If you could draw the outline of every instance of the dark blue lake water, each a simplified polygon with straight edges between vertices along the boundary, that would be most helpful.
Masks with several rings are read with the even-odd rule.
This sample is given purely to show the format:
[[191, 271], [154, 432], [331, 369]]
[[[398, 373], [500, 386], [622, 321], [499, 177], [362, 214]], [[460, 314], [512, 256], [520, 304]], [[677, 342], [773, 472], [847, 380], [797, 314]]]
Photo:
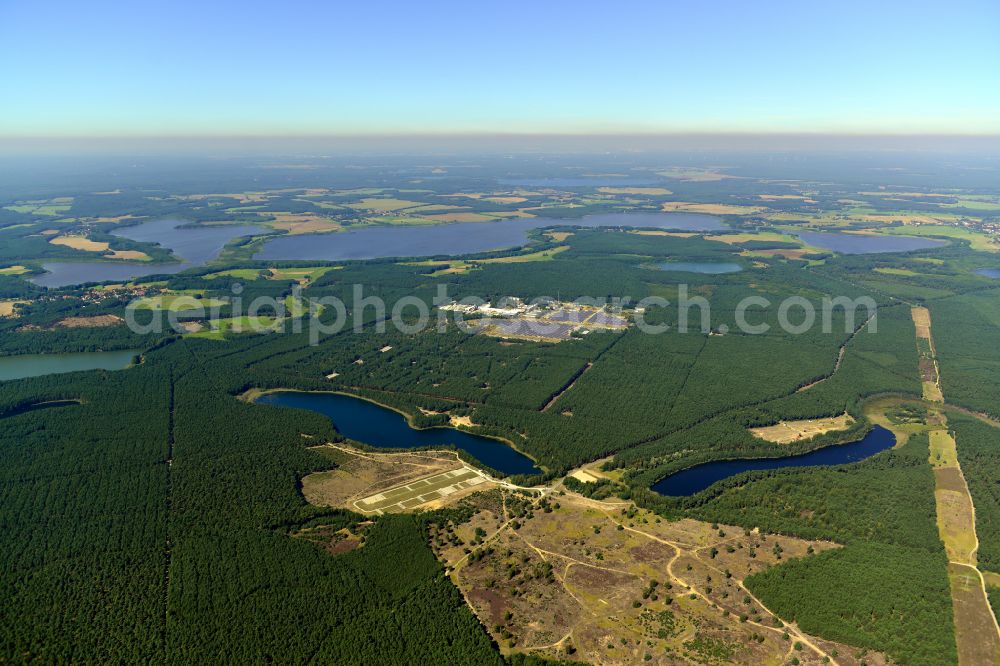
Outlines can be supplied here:
[[743, 269], [739, 264], [730, 262], [664, 262], [656, 266], [659, 270], [670, 271], [691, 272], [705, 274], [722, 274], [738, 272]]
[[143, 276], [161, 274], [174, 274], [191, 267], [201, 266], [217, 256], [228, 242], [236, 238], [264, 232], [263, 228], [246, 225], [201, 225], [190, 228], [177, 228], [189, 223], [183, 220], [167, 218], [148, 222], [116, 231], [112, 234], [137, 241], [155, 243], [169, 249], [184, 261], [170, 264], [153, 264], [134, 262], [53, 262], [42, 264], [47, 273], [30, 279], [36, 284], [47, 287], [59, 287], [87, 282], [124, 281]]
[[1000, 269], [985, 268], [976, 270], [976, 274], [992, 278], [1000, 279]]
[[663, 479], [652, 486], [654, 491], [666, 496], [689, 496], [706, 489], [717, 482], [743, 472], [794, 467], [841, 465], [861, 461], [895, 445], [895, 436], [888, 430], [876, 425], [864, 438], [856, 442], [827, 446], [805, 454], [780, 458], [744, 459], [710, 462], [682, 470]]
[[904, 252], [937, 247], [945, 245], [946, 241], [932, 239], [903, 236], [884, 236], [822, 232], [811, 232], [803, 231], [795, 234], [799, 239], [812, 246], [821, 248], [844, 254], [860, 254]]
[[324, 415], [331, 419], [337, 430], [346, 437], [378, 448], [409, 448], [435, 446], [453, 446], [466, 452], [490, 467], [506, 474], [531, 474], [540, 472], [531, 459], [499, 440], [478, 436], [452, 428], [413, 429], [401, 414], [362, 399], [332, 393], [288, 392], [269, 393], [256, 399], [256, 403], [310, 410]]
[[638, 212], [597, 214], [575, 219], [527, 218], [488, 222], [447, 224], [431, 226], [371, 226], [339, 233], [284, 236], [270, 240], [254, 258], [264, 260], [356, 260], [393, 257], [412, 257], [467, 254], [520, 246], [527, 241], [529, 231], [537, 228], [562, 225], [590, 227], [607, 227], [622, 226], [690, 231], [712, 231], [726, 228], [717, 217], [702, 214]]

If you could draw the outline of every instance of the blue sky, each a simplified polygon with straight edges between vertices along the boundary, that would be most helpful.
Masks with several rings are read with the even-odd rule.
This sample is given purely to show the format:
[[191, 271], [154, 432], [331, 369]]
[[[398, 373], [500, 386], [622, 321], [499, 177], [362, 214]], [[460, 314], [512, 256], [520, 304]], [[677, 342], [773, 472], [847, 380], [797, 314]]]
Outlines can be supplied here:
[[719, 1], [581, 2], [414, 2], [94, 1], [0, 0], [0, 136], [30, 136], [451, 133], [782, 132], [1000, 133], [1000, 4], [995, 1], [913, 2], [723, 2]]

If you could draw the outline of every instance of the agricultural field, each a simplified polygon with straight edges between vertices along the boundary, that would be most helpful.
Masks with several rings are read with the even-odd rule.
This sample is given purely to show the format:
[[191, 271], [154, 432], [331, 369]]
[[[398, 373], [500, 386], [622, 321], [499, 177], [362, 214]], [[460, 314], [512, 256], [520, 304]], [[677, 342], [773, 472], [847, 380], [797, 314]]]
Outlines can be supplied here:
[[139, 309], [158, 310], [178, 312], [190, 310], [207, 310], [211, 308], [220, 308], [228, 302], [221, 299], [206, 297], [200, 292], [196, 291], [192, 293], [171, 293], [143, 298], [133, 303], [132, 307]]

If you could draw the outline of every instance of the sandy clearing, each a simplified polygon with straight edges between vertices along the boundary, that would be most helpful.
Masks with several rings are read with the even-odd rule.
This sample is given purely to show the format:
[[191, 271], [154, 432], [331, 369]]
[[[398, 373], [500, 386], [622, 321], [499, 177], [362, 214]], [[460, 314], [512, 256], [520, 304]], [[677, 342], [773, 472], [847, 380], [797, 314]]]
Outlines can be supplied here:
[[828, 432], [844, 430], [854, 423], [854, 419], [846, 413], [835, 417], [789, 421], [782, 421], [772, 426], [753, 428], [749, 429], [752, 434], [761, 439], [778, 444], [786, 444], [806, 440]]

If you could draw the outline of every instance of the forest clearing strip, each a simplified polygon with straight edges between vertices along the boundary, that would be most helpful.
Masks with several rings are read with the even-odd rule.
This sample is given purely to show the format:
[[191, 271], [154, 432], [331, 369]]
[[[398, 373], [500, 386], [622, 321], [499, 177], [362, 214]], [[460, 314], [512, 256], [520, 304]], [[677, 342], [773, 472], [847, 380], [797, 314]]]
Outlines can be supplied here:
[[161, 635], [161, 642], [164, 660], [166, 658], [167, 638], [169, 623], [169, 611], [172, 558], [171, 519], [173, 508], [173, 498], [172, 469], [174, 450], [175, 413], [176, 406], [175, 399], [175, 378], [172, 366], [169, 370], [168, 404], [167, 417], [167, 436], [165, 496], [165, 530], [163, 588], [163, 609]]
[[573, 387], [583, 376], [587, 372], [593, 367], [593, 362], [587, 362], [570, 378], [568, 382], [561, 387], [543, 406], [540, 411], [547, 412], [553, 406], [555, 402]]
[[584, 374], [590, 370], [601, 358], [618, 344], [618, 343], [627, 336], [623, 334], [616, 337], [595, 356], [592, 360], [587, 362], [570, 377], [552, 396], [542, 407], [539, 411], [544, 412], [548, 411], [554, 403], [574, 386]]
[[[936, 514], [940, 538], [949, 556], [949, 578], [953, 608], [956, 641], [960, 664], [996, 663], [1000, 657], [1000, 626], [988, 599], [984, 578], [976, 563], [979, 543], [976, 527], [975, 506], [957, 456], [957, 443], [947, 428], [947, 417], [941, 409], [936, 411], [943, 435], [935, 438], [942, 454], [937, 459], [929, 452], [929, 462], [934, 470]], [[931, 328], [932, 324], [929, 309], [915, 306], [911, 310], [917, 341], [918, 353], [922, 354], [920, 340], [927, 342], [934, 381], [923, 380], [925, 401], [940, 407], [944, 402]], [[962, 577], [952, 569], [955, 565], [976, 571], [979, 589], [975, 595], [970, 595]], [[972, 627], [992, 627], [992, 636], [972, 629]], [[927, 391], [927, 383], [933, 383], [937, 391]], [[966, 543], [971, 538], [972, 544]]]
[[840, 347], [838, 352], [838, 356], [833, 369], [828, 375], [799, 388], [794, 392], [799, 393], [808, 390], [826, 381], [834, 376], [839, 369], [846, 354], [847, 347], [855, 338], [878, 314], [874, 313], [864, 322], [858, 327], [851, 334]]

